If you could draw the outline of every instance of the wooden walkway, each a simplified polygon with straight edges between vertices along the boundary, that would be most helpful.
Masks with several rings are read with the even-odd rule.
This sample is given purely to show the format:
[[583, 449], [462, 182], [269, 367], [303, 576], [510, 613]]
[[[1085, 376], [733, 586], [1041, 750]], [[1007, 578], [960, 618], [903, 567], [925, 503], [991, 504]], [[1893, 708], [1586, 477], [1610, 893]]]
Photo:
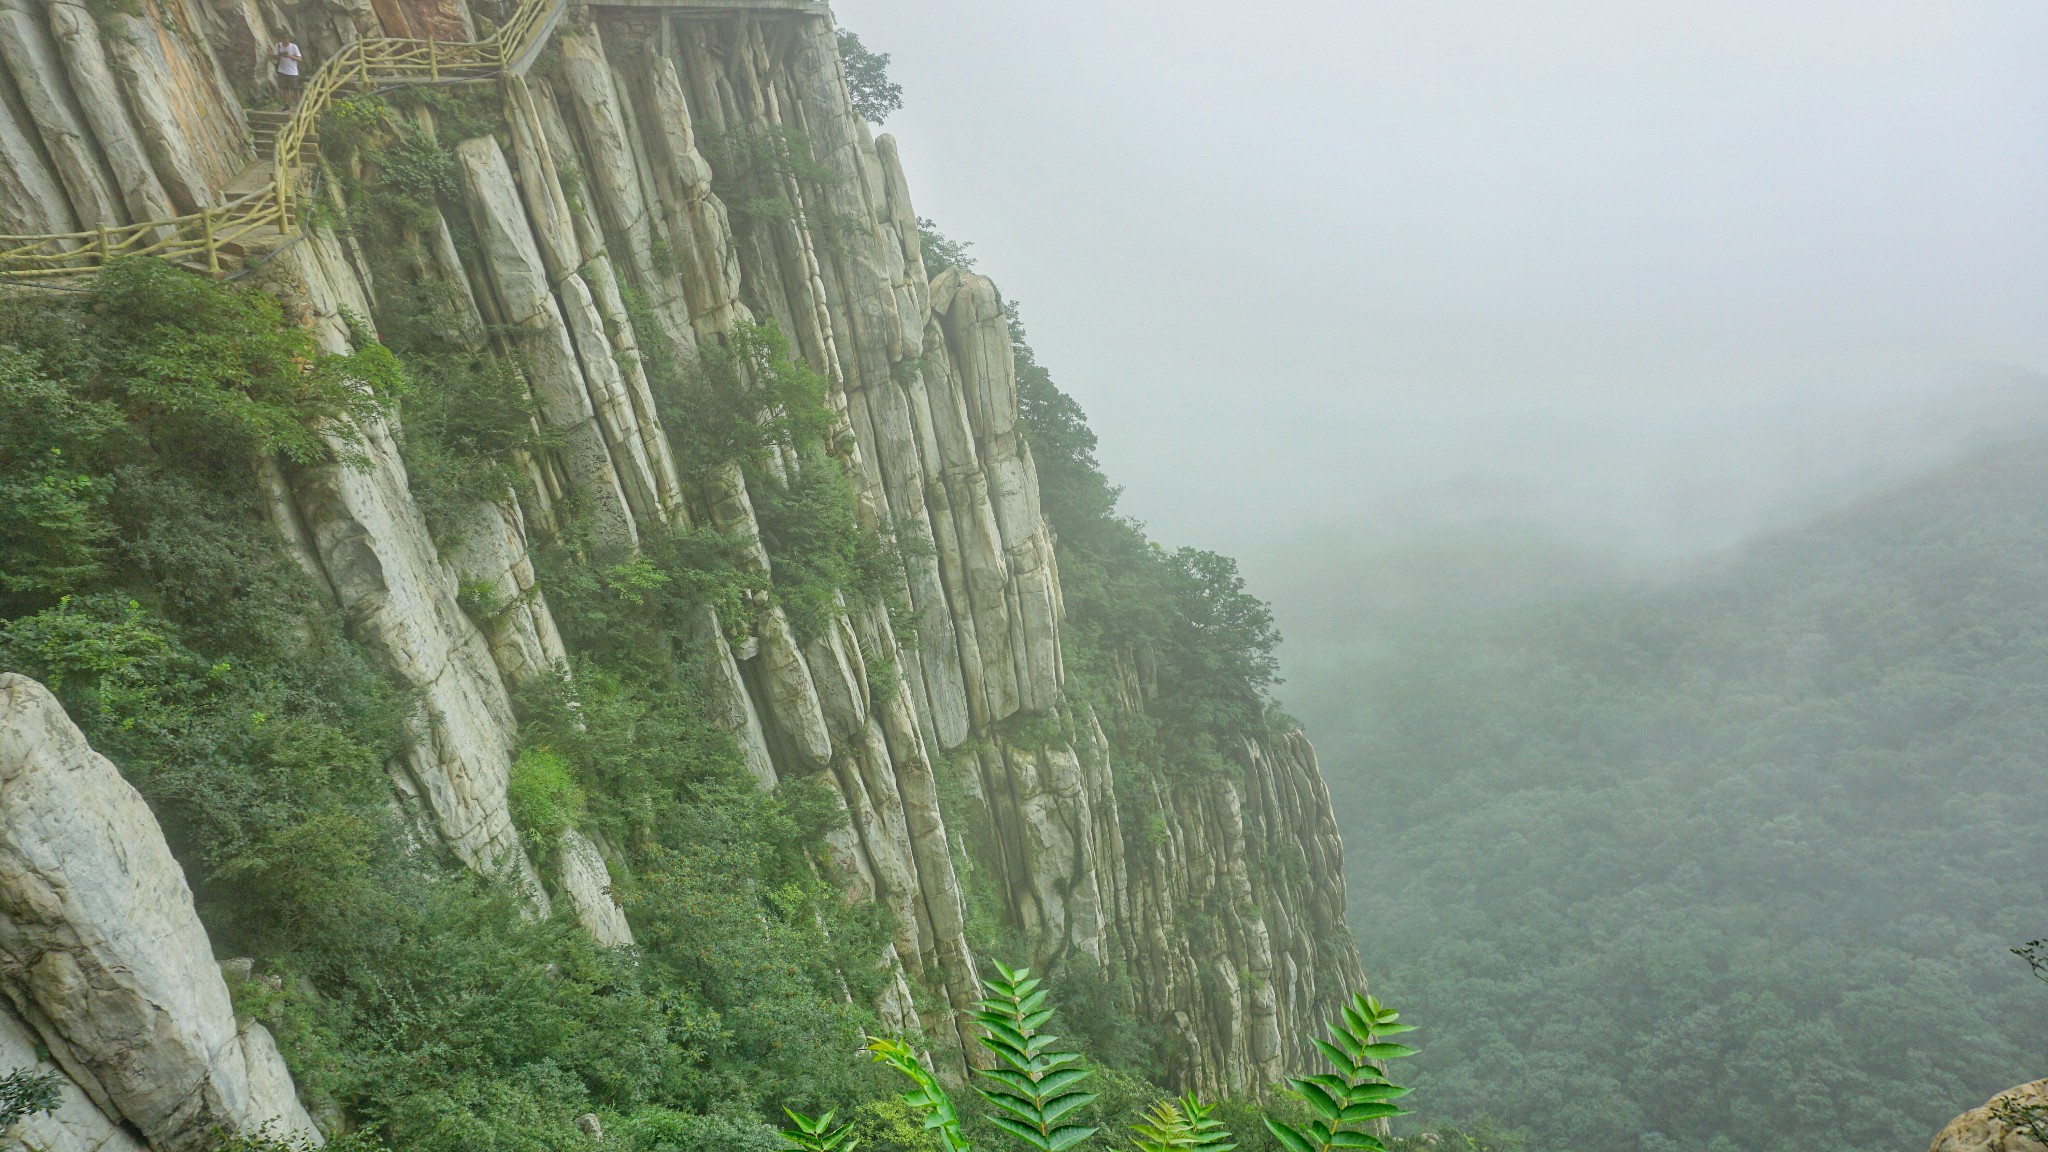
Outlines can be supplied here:
[[549, 38], [569, 0], [524, 0], [512, 18], [487, 40], [467, 42], [380, 38], [353, 41], [314, 72], [296, 106], [288, 113], [250, 113], [259, 158], [222, 189], [224, 204], [197, 213], [72, 233], [23, 236], [0, 235], [0, 279], [25, 280], [85, 275], [118, 256], [151, 254], [217, 275], [224, 275], [223, 256], [232, 259], [272, 248], [299, 233], [306, 170], [317, 161], [317, 123], [336, 97], [346, 90], [402, 84], [478, 81], [523, 73]]

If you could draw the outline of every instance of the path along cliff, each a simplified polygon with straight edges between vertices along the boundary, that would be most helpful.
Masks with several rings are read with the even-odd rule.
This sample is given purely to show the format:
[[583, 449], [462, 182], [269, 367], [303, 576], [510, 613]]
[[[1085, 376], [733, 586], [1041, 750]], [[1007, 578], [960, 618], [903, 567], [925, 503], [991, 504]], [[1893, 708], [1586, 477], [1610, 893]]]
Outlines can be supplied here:
[[[631, 946], [635, 927], [612, 893], [634, 867], [631, 847], [571, 822], [539, 842], [507, 798], [522, 749], [522, 694], [561, 682], [577, 643], [536, 555], [552, 540], [617, 560], [690, 530], [736, 542], [743, 596], [700, 608], [690, 666], [759, 787], [817, 779], [843, 815], [824, 836], [818, 863], [849, 898], [887, 911], [881, 1020], [959, 1050], [981, 960], [998, 941], [1055, 975], [1071, 964], [1122, 975], [1117, 994], [1150, 1029], [1164, 1078], [1209, 1094], [1254, 1092], [1313, 1060], [1305, 1038], [1363, 978], [1344, 920], [1341, 849], [1312, 747], [1285, 726], [1242, 725], [1199, 772], [1145, 761], [1110, 735], [1147, 706], [1144, 689], [1079, 693], [1069, 674], [1059, 556], [1020, 408], [1012, 319], [992, 280], [929, 257], [894, 144], [855, 113], [831, 13], [808, 0], [682, 0], [568, 8], [528, 67], [407, 102], [364, 90], [325, 127], [298, 234], [240, 252], [226, 269], [282, 299], [332, 353], [346, 353], [422, 293], [519, 373], [537, 434], [514, 458], [519, 480], [489, 498], [422, 501], [395, 422], [367, 420], [331, 463], [260, 459], [255, 468], [274, 537], [416, 704], [391, 787], [422, 833], [467, 866], [522, 887], [530, 916], [570, 915], [604, 944]], [[31, 852], [30, 829], [97, 819], [147, 851], [124, 862], [133, 898], [50, 902], [39, 866], [0, 871], [1, 1037], [50, 1052], [118, 1139], [184, 1148], [201, 1127], [304, 1121], [261, 1028], [234, 1025], [178, 872], [136, 798], [87, 750], [46, 692], [15, 677], [0, 724], [9, 852]], [[287, 25], [317, 62], [363, 36], [475, 41], [516, 13], [478, 0], [374, 0], [289, 6], [261, 0], [141, 0], [127, 6], [0, 0], [0, 231], [20, 236], [120, 227], [216, 205], [263, 159], [248, 110], [273, 102], [267, 49]], [[756, 375], [759, 332], [776, 331], [823, 385], [825, 455], [771, 443], [757, 468], [677, 448], [705, 418], [662, 381], [701, 361]], [[797, 612], [772, 595], [786, 544], [761, 526], [759, 489], [822, 467], [845, 471], [862, 524], [896, 544], [888, 594], [842, 589], [828, 612]], [[189, 1068], [138, 1094], [123, 1087], [129, 1041], [88, 1023], [109, 1008], [51, 973], [94, 950], [67, 941], [159, 931], [181, 942], [158, 1011], [189, 1035], [158, 1047], [209, 1068], [220, 1100], [157, 1101]], [[350, 148], [343, 129], [449, 158], [405, 213], [369, 221], [398, 179], [392, 149]], [[61, 1111], [80, 1148], [102, 1146], [83, 1105]], [[21, 773], [79, 781], [75, 787], [14, 789]], [[1146, 653], [1109, 653], [1101, 664], [1142, 666]]]

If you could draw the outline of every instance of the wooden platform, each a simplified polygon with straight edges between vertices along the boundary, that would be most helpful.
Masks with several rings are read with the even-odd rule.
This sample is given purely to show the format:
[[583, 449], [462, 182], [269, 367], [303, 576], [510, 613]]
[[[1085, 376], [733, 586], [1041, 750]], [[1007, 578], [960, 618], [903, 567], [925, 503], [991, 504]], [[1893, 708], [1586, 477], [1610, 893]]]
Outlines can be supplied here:
[[700, 16], [714, 17], [740, 14], [787, 13], [793, 15], [815, 16], [830, 19], [832, 15], [829, 5], [819, 0], [596, 0], [588, 6], [601, 13], [606, 10], [657, 11], [681, 17]]

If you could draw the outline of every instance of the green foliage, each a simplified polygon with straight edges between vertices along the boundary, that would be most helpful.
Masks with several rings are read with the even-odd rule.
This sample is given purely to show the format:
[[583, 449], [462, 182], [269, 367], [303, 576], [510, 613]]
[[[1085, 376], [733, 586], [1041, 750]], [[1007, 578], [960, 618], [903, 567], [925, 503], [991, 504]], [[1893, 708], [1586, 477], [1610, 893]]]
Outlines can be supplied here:
[[[885, 933], [872, 908], [848, 908], [818, 875], [807, 852], [840, 816], [810, 778], [763, 795], [704, 706], [698, 605], [742, 608], [764, 584], [732, 563], [735, 542], [705, 531], [649, 536], [641, 558], [595, 557], [570, 533], [543, 554], [577, 676], [519, 701], [527, 732], [513, 788], [523, 830], [540, 841], [573, 819], [606, 845], [639, 949], [601, 947], [568, 916], [532, 923], [518, 891], [412, 839], [392, 801], [389, 771], [403, 770], [407, 723], [419, 704], [389, 681], [270, 528], [255, 466], [265, 453], [326, 462], [324, 427], [379, 397], [357, 384], [338, 398], [329, 380], [370, 381], [409, 401], [419, 395], [371, 351], [352, 364], [329, 361], [268, 300], [161, 268], [116, 266], [79, 298], [0, 301], [0, 527], [0, 667], [38, 677], [148, 801], [188, 877], [210, 937], [223, 954], [259, 957], [256, 978], [233, 981], [237, 1010], [270, 1025], [308, 1102], [355, 1126], [329, 1147], [443, 1152], [556, 1152], [589, 1147], [575, 1116], [603, 1112], [628, 1148], [655, 1152], [775, 1147], [763, 1114], [768, 1087], [795, 1105], [875, 1097], [877, 1073], [857, 1061], [814, 1061], [814, 1051], [853, 1051], [867, 1026]], [[231, 1148], [276, 1152], [284, 1144], [247, 1132]], [[489, 435], [441, 431], [446, 442], [485, 444]], [[297, 377], [277, 366], [297, 354]]]
[[19, 1121], [30, 1116], [57, 1110], [62, 1102], [60, 1087], [62, 1076], [56, 1072], [39, 1072], [31, 1067], [19, 1067], [0, 1077], [0, 1134], [4, 1134]]
[[912, 1081], [915, 1088], [901, 1097], [902, 1103], [922, 1117], [921, 1129], [938, 1138], [942, 1152], [972, 1152], [961, 1131], [961, 1118], [950, 1096], [909, 1045], [899, 1040], [887, 1038], [874, 1038], [864, 1048], [874, 1061], [892, 1069]]
[[794, 219], [797, 205], [790, 197], [794, 187], [837, 184], [840, 175], [815, 159], [809, 137], [793, 124], [764, 127], [736, 125], [725, 129], [706, 129], [698, 137], [713, 171], [713, 186], [743, 231], [762, 225], [786, 224]]
[[997, 977], [984, 979], [984, 999], [977, 1001], [973, 1018], [985, 1031], [978, 1041], [999, 1059], [998, 1067], [976, 1071], [994, 1086], [977, 1088], [982, 1097], [1002, 1110], [987, 1117], [990, 1123], [1041, 1152], [1060, 1152], [1092, 1134], [1098, 1129], [1072, 1122], [1070, 1114], [1096, 1099], [1096, 1094], [1075, 1087], [1093, 1073], [1077, 1065], [1080, 1055], [1055, 1047], [1058, 1037], [1040, 1031], [1050, 1020], [1054, 1010], [1045, 1006], [1048, 992], [1026, 969], [1013, 970], [997, 961]]
[[[1095, 456], [1096, 439], [1077, 403], [1054, 386], [1047, 371], [1037, 363], [1012, 315], [1021, 416], [1038, 469], [1042, 503], [1059, 541], [1062, 590], [1067, 613], [1062, 638], [1074, 694], [1094, 702], [1126, 759], [1174, 769], [1226, 770], [1220, 749], [1232, 747], [1241, 734], [1263, 732], [1277, 665], [1274, 653], [1280, 640], [1268, 606], [1248, 593], [1233, 559], [1185, 546], [1172, 552], [1147, 539], [1142, 524], [1116, 513], [1119, 490], [1110, 485]], [[1144, 713], [1135, 716], [1111, 706], [1123, 665], [1138, 669]]]
[[1526, 1152], [1528, 1145], [1526, 1137], [1517, 1131], [1501, 1129], [1489, 1122], [1481, 1121], [1468, 1129], [1446, 1126], [1439, 1126], [1411, 1135], [1387, 1140], [1389, 1152]]
[[[723, 468], [737, 463], [745, 476], [764, 544], [774, 558], [772, 592], [802, 639], [819, 635], [848, 603], [893, 605], [903, 599], [902, 553], [898, 544], [859, 519], [857, 496], [845, 461], [826, 453], [826, 441], [839, 419], [827, 401], [827, 383], [792, 353], [786, 338], [773, 324], [742, 324], [722, 344], [704, 346], [694, 362], [658, 371], [651, 380], [664, 411], [688, 415], [665, 422], [680, 471], [696, 480]], [[729, 598], [715, 604], [723, 619], [734, 626], [752, 615], [753, 607]], [[703, 590], [693, 587], [685, 599], [704, 600]]]
[[722, 344], [704, 344], [696, 360], [650, 380], [663, 411], [679, 414], [665, 423], [680, 471], [696, 480], [725, 465], [738, 462], [750, 470], [764, 469], [778, 448], [810, 445], [826, 438], [836, 418], [827, 400], [827, 383], [792, 353], [787, 338], [772, 324], [737, 324]]
[[416, 114], [424, 112], [434, 125], [435, 135], [442, 140], [457, 142], [494, 134], [502, 135], [507, 127], [502, 98], [495, 86], [484, 84], [410, 85], [396, 88], [385, 97], [393, 107]]
[[[56, 301], [10, 298], [0, 310], [0, 422], [28, 434], [0, 449], [0, 525], [7, 525], [0, 665], [39, 678], [57, 694], [97, 748], [117, 761], [148, 799], [185, 865], [216, 941], [227, 947], [286, 946], [301, 933], [334, 929], [335, 893], [358, 883], [359, 864], [385, 830], [384, 760], [398, 747], [402, 703], [277, 545], [255, 483], [255, 462], [271, 452], [318, 462], [331, 458], [320, 430], [374, 411], [375, 397], [352, 379], [388, 377], [374, 357], [325, 357], [267, 298], [139, 260], [112, 264], [83, 297]], [[21, 498], [56, 466], [79, 497], [68, 520]], [[35, 420], [55, 416], [64, 422], [33, 434]]]
[[521, 372], [515, 344], [509, 352], [492, 349], [488, 334], [465, 324], [452, 287], [438, 280], [408, 281], [397, 269], [386, 268], [380, 277], [378, 322], [382, 339], [404, 367], [408, 383], [400, 399], [398, 429], [410, 487], [437, 541], [446, 546], [458, 539], [476, 502], [498, 502], [527, 484], [515, 461], [519, 453], [539, 454], [559, 442], [539, 425], [539, 408]]
[[853, 1152], [859, 1145], [858, 1139], [850, 1136], [855, 1125], [850, 1122], [835, 1130], [830, 1127], [836, 1113], [829, 1110], [815, 1119], [790, 1109], [783, 1109], [794, 1126], [780, 1133], [792, 1152]]
[[967, 252], [973, 242], [955, 242], [939, 232], [933, 220], [920, 217], [917, 221], [922, 259], [928, 275], [935, 277], [945, 269], [956, 268], [964, 272], [971, 269], [976, 261]]
[[546, 747], [529, 747], [521, 752], [512, 765], [507, 800], [513, 821], [538, 854], [545, 855], [567, 830], [578, 824], [585, 805], [584, 795], [565, 760]]
[[111, 262], [78, 301], [10, 300], [0, 321], [0, 342], [11, 344], [29, 361], [10, 360], [8, 404], [37, 402], [13, 391], [32, 375], [77, 382], [70, 402], [94, 424], [118, 407], [133, 437], [113, 450], [245, 460], [272, 452], [306, 465], [334, 459], [331, 437], [346, 444], [358, 440], [354, 424], [378, 416], [403, 385], [390, 354], [374, 344], [348, 356], [323, 353], [309, 331], [284, 321], [279, 304], [265, 293], [222, 285], [150, 258], [130, 258]]
[[331, 101], [322, 113], [318, 126], [318, 134], [324, 148], [334, 157], [346, 157], [371, 143], [381, 130], [390, 105], [376, 93], [364, 92], [341, 96]]
[[91, 471], [93, 454], [120, 425], [120, 412], [108, 403], [91, 401], [39, 373], [29, 357], [14, 347], [0, 346], [0, 604], [20, 608], [47, 603], [96, 575], [111, 541], [113, 526], [107, 511], [110, 485]]
[[768, 475], [750, 486], [762, 538], [774, 560], [773, 588], [776, 602], [783, 606], [799, 637], [807, 639], [821, 634], [847, 603], [865, 603], [900, 598], [903, 585], [902, 559], [890, 540], [859, 522], [855, 512], [857, 498], [845, 465], [814, 448], [785, 484]]
[[1359, 992], [1343, 1008], [1340, 1019], [1329, 1022], [1330, 1039], [1313, 1041], [1333, 1072], [1289, 1079], [1290, 1085], [1316, 1117], [1306, 1125], [1268, 1118], [1267, 1128], [1291, 1152], [1328, 1152], [1336, 1148], [1359, 1148], [1385, 1152], [1385, 1144], [1369, 1129], [1378, 1128], [1388, 1118], [1405, 1114], [1405, 1110], [1390, 1102], [1411, 1090], [1392, 1083], [1377, 1062], [1415, 1055], [1415, 1049], [1382, 1038], [1411, 1031], [1414, 1026], [1398, 1023], [1398, 1013], [1385, 1008], [1376, 998]]
[[349, 227], [383, 259], [393, 255], [406, 233], [433, 229], [443, 205], [460, 191], [454, 154], [443, 141], [458, 141], [499, 131], [504, 126], [500, 102], [486, 89], [418, 86], [399, 89], [386, 95], [356, 94], [333, 102], [321, 117], [320, 133], [324, 151], [342, 177], [342, 193], [349, 206]]
[[938, 1134], [925, 1128], [922, 1114], [899, 1098], [866, 1102], [853, 1111], [850, 1122], [855, 1136], [867, 1152], [948, 1152], [948, 1147]]
[[1128, 973], [1117, 965], [1101, 965], [1082, 953], [1064, 958], [1054, 977], [1061, 993], [1064, 1027], [1074, 1045], [1100, 1065], [1132, 1074], [1146, 1081], [1161, 1081], [1164, 1070], [1159, 1066], [1158, 1053], [1163, 1045], [1171, 1042], [1164, 1029], [1139, 1021], [1130, 1007], [1136, 999]]
[[752, 1115], [727, 1109], [700, 1114], [653, 1106], [639, 1108], [616, 1123], [606, 1124], [605, 1146], [617, 1145], [629, 1152], [784, 1152], [786, 1146], [776, 1130]]
[[884, 121], [888, 114], [902, 108], [902, 90], [900, 85], [890, 82], [886, 70], [891, 58], [887, 53], [875, 53], [865, 47], [857, 35], [842, 28], [837, 30], [838, 44], [853, 110], [865, 120], [878, 124]]
[[335, 1133], [320, 1144], [315, 1144], [312, 1138], [305, 1135], [284, 1133], [276, 1120], [268, 1120], [254, 1130], [245, 1129], [228, 1135], [213, 1146], [212, 1152], [314, 1152], [318, 1149], [331, 1149], [335, 1152], [382, 1152], [382, 1145], [359, 1131]]
[[1237, 1147], [1221, 1121], [1214, 1118], [1215, 1106], [1204, 1104], [1191, 1092], [1176, 1100], [1161, 1101], [1148, 1112], [1142, 1122], [1132, 1128], [1135, 1152], [1226, 1152]]
[[1490, 1114], [1529, 1129], [1530, 1145], [1600, 1152], [1790, 1152], [1822, 1132], [1843, 1152], [1922, 1147], [1945, 1121], [2011, 1085], [2039, 1077], [2048, 999], [2006, 948], [2029, 937], [2047, 900], [2048, 778], [2038, 767], [2048, 736], [2048, 602], [2048, 443], [2004, 446], [1665, 582], [1626, 582], [1444, 625], [1433, 638], [1332, 667], [1326, 687], [1291, 700], [1317, 730], [1346, 840], [1376, 846], [1369, 859], [1351, 861], [1351, 911], [1369, 972], [1433, 1037], [1413, 1077], [1441, 1117], [1464, 1128]]
[[366, 162], [374, 168], [374, 176], [359, 188], [368, 193], [359, 206], [375, 215], [383, 224], [415, 229], [428, 229], [436, 224], [441, 198], [454, 196], [458, 190], [454, 155], [433, 135], [401, 119], [386, 141], [367, 152]]

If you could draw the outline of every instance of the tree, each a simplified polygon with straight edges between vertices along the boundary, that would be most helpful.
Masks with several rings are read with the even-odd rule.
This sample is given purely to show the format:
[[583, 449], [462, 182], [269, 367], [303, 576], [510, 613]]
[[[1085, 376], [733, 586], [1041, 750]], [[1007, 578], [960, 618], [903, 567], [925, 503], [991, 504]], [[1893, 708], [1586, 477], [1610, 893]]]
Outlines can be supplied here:
[[845, 29], [838, 29], [837, 36], [853, 110], [865, 120], [878, 124], [890, 113], [902, 107], [902, 87], [890, 81], [886, 70], [891, 58], [888, 53], [875, 53], [864, 46], [857, 35]]

